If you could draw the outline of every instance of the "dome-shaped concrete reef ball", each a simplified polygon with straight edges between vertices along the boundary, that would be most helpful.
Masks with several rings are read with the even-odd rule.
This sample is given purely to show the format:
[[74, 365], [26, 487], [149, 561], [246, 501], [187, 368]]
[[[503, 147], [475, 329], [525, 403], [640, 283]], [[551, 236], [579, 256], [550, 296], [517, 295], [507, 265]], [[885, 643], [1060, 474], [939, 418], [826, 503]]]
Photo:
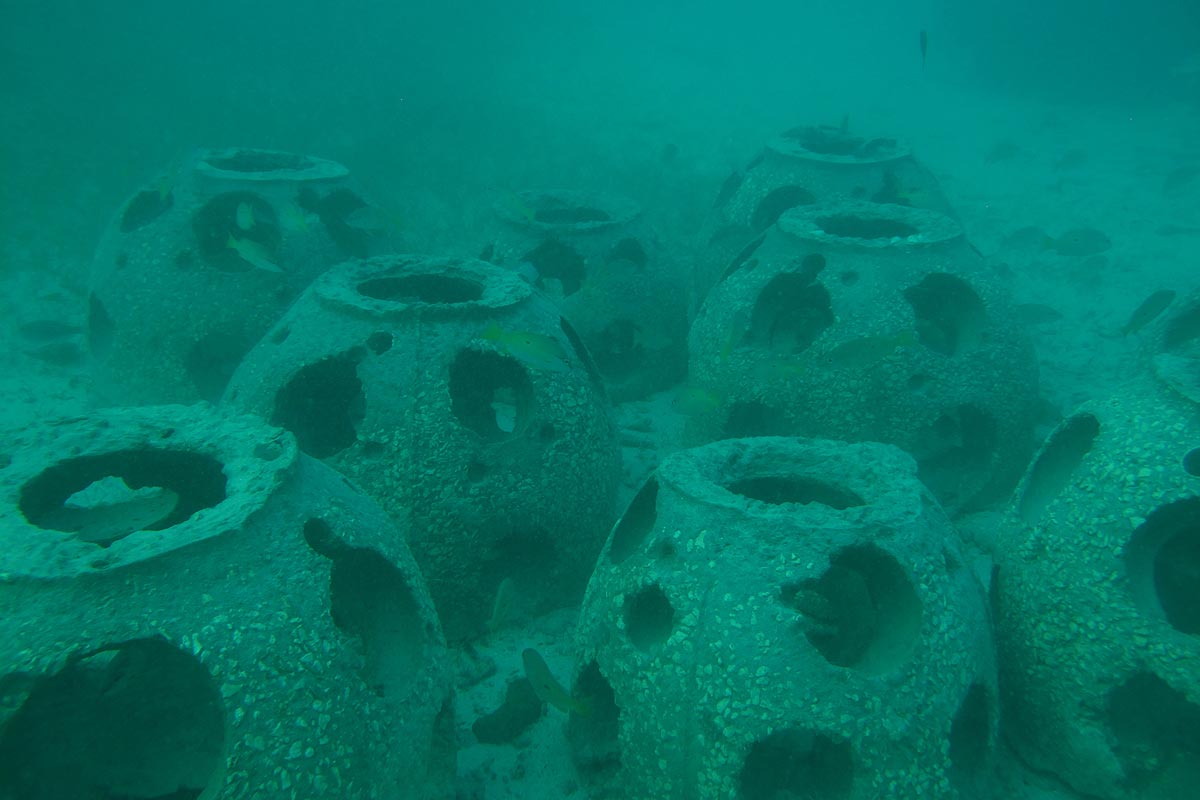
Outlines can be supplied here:
[[997, 623], [1010, 740], [1028, 763], [1055, 774], [1085, 796], [1111, 799], [1158, 798], [1177, 800], [1194, 797], [1200, 768], [1200, 421], [1199, 408], [1173, 390], [1147, 380], [1135, 382], [1107, 400], [1087, 403], [1065, 419], [1047, 440], [1023, 480], [1011, 511], [1011, 534], [998, 546]]
[[997, 721], [995, 664], [983, 588], [964, 560], [949, 520], [919, 481], [911, 458], [892, 446], [765, 437], [720, 442], [667, 457], [615, 526], [588, 588], [577, 631], [579, 670], [572, 689], [591, 712], [569, 717], [568, 733], [582, 777], [597, 786], [620, 786], [619, 796], [691, 800], [756, 800], [789, 796], [841, 799], [975, 797], [970, 788], [989, 773]]
[[531, 191], [512, 194], [495, 203], [496, 226], [480, 257], [518, 272], [553, 299], [572, 323], [590, 351], [615, 401], [639, 398], [672, 385], [682, 378], [686, 362], [686, 288], [678, 263], [662, 248], [654, 231], [642, 219], [639, 207], [632, 201], [619, 196], [566, 191]]
[[578, 336], [552, 303], [512, 272], [477, 260], [395, 256], [344, 263], [320, 278], [242, 363], [230, 383], [226, 404], [259, 414], [295, 432], [301, 448], [343, 472], [410, 527], [410, 544], [430, 586], [449, 637], [478, 633], [491, 618], [499, 592], [511, 614], [545, 610], [578, 601], [613, 516], [614, 491], [620, 474], [618, 449], [601, 380]]
[[454, 761], [451, 689], [445, 643], [430, 599], [400, 531], [375, 504], [322, 464], [299, 453], [292, 435], [250, 417], [222, 417], [206, 408], [169, 406], [103, 412], [27, 430], [5, 444], [0, 482], [0, 721], [0, 797], [393, 797], [444, 798], [450, 790]]
[[918, 162], [908, 147], [892, 138], [860, 136], [845, 126], [810, 125], [792, 128], [774, 139], [742, 170], [734, 171], [722, 185], [703, 231], [704, 243], [693, 275], [698, 303], [718, 280], [722, 270], [739, 250], [771, 227], [786, 210], [796, 207], [855, 200], [932, 209], [952, 216], [952, 209], [933, 174]]
[[777, 225], [737, 255], [707, 299], [690, 332], [690, 392], [696, 395], [687, 429], [694, 444], [720, 438], [768, 434], [814, 436], [895, 444], [916, 457], [922, 479], [952, 514], [1006, 497], [1024, 468], [1031, 452], [1038, 369], [1031, 343], [1016, 320], [1003, 285], [964, 241], [959, 224], [939, 212], [894, 205], [856, 202], [788, 210]]
[[94, 392], [103, 404], [123, 405], [218, 400], [237, 362], [317, 275], [347, 257], [365, 256], [381, 250], [384, 233], [374, 226], [371, 209], [349, 183], [348, 170], [341, 164], [305, 155], [239, 148], [195, 152], [131, 198], [104, 234], [93, 261], [88, 320], [89, 342], [95, 359]]

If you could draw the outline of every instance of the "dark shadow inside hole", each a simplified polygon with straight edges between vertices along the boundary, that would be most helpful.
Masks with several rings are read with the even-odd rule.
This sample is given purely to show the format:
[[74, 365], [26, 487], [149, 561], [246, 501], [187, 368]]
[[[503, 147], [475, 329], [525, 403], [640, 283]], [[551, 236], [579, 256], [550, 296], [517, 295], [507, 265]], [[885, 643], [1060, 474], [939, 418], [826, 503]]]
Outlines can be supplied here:
[[815, 223], [824, 232], [832, 236], [868, 240], [905, 238], [920, 233], [919, 229], [901, 220], [878, 217], [866, 217], [849, 214], [842, 214], [818, 218]]
[[613, 530], [609, 556], [612, 562], [618, 564], [622, 562], [635, 552], [654, 528], [657, 520], [657, 505], [658, 483], [656, 477], [650, 476], [634, 497]]
[[754, 231], [761, 232], [775, 224], [783, 213], [792, 208], [803, 205], [810, 205], [816, 202], [816, 196], [808, 190], [798, 185], [785, 185], [773, 189], [760, 200], [753, 211], [751, 219], [751, 227]]
[[791, 354], [803, 352], [834, 322], [830, 293], [822, 284], [813, 281], [812, 270], [777, 274], [759, 293], [752, 311], [750, 325], [743, 340], [743, 344], [769, 348], [773, 352]]
[[530, 378], [523, 366], [515, 358], [489, 351], [466, 349], [459, 352], [450, 367], [449, 388], [452, 412], [460, 424], [477, 434], [486, 441], [499, 441], [510, 437], [524, 430], [532, 412], [534, 393]]
[[967, 493], [981, 482], [981, 478], [990, 472], [999, 441], [996, 423], [990, 414], [972, 405], [963, 404], [942, 414], [936, 420], [919, 431], [911, 451], [918, 464], [918, 476], [942, 503], [949, 506], [955, 506], [969, 499]]
[[725, 488], [736, 494], [771, 505], [816, 503], [840, 510], [864, 505], [865, 501], [855, 492], [823, 481], [803, 476], [758, 476], [739, 479], [726, 483]]
[[1113, 751], [1122, 765], [1127, 786], [1134, 796], [1181, 798], [1193, 796], [1196, 776], [1200, 771], [1200, 707], [1155, 674], [1140, 671], [1109, 693], [1107, 713], [1109, 727], [1115, 740]]
[[483, 295], [483, 286], [477, 281], [446, 275], [429, 274], [425, 275], [408, 275], [373, 278], [360, 282], [356, 287], [359, 294], [373, 299], [403, 303], [450, 304], [466, 303], [480, 300]]
[[781, 597], [783, 602], [801, 614], [800, 625], [808, 641], [832, 664], [873, 673], [884, 672], [898, 667], [907, 656], [918, 634], [922, 615], [921, 603], [906, 572], [891, 554], [873, 546], [858, 546], [840, 550], [830, 561], [830, 565], [820, 578], [784, 586]]
[[199, 254], [206, 265], [223, 272], [247, 272], [257, 268], [256, 263], [267, 269], [272, 265], [277, 269], [278, 252], [282, 236], [276, 213], [268, 200], [255, 193], [244, 190], [219, 194], [211, 198], [193, 214], [192, 227]]
[[365, 419], [366, 403], [363, 384], [357, 373], [358, 352], [327, 357], [301, 368], [276, 394], [271, 424], [286, 428], [294, 434], [302, 450], [315, 458], [329, 458], [357, 442], [357, 426]]
[[375, 550], [349, 546], [339, 539], [325, 521], [311, 517], [304, 525], [303, 536], [312, 549], [332, 562], [330, 585], [330, 612], [335, 625], [361, 640], [364, 656], [363, 679], [376, 695], [398, 701], [406, 699], [421, 676], [427, 642], [419, 605], [403, 573]]
[[57, 800], [104, 800], [155, 798], [194, 800], [207, 792], [211, 796], [224, 773], [226, 722], [222, 700], [215, 680], [196, 657], [158, 637], [127, 640], [73, 655], [59, 672], [36, 681], [24, 702], [0, 729], [0, 796]]
[[978, 346], [987, 323], [987, 315], [983, 301], [967, 282], [955, 276], [942, 273], [933, 273], [926, 276], [918, 283], [906, 289], [904, 293], [914, 312], [916, 332], [922, 345], [946, 356], [958, 355]]
[[105, 547], [139, 530], [163, 530], [183, 522], [201, 509], [214, 507], [226, 498], [226, 479], [221, 463], [210, 456], [186, 451], [141, 448], [73, 458], [60, 462], [40, 473], [20, 488], [19, 508], [29, 523], [42, 528], [72, 532], [78, 539]]
[[850, 797], [854, 784], [855, 770], [851, 746], [847, 742], [835, 740], [824, 734], [802, 729], [791, 728], [773, 732], [751, 745], [739, 775], [739, 800], [779, 800], [783, 798], [820, 798], [824, 800], [836, 800]]
[[575, 249], [554, 239], [547, 239], [521, 257], [520, 261], [530, 263], [538, 273], [537, 284], [540, 289], [554, 291], [551, 282], [556, 282], [561, 289], [562, 296], [569, 296], [579, 291], [587, 274], [585, 259]]
[[588, 715], [571, 714], [568, 719], [566, 733], [575, 765], [581, 777], [593, 786], [605, 784], [617, 777], [621, 760], [619, 744], [619, 721], [620, 713], [611, 684], [605, 679], [596, 662], [592, 660], [580, 673], [574, 685], [572, 695], [582, 699], [591, 708]]
[[1070, 417], [1052, 433], [1029, 473], [1019, 503], [1019, 514], [1026, 523], [1034, 523], [1067, 485], [1076, 469], [1090, 450], [1100, 431], [1100, 421], [1092, 414], [1082, 413]]
[[156, 188], [141, 191], [130, 200], [121, 216], [120, 229], [121, 233], [128, 233], [148, 225], [171, 208], [173, 204], [173, 190], [160, 191]]

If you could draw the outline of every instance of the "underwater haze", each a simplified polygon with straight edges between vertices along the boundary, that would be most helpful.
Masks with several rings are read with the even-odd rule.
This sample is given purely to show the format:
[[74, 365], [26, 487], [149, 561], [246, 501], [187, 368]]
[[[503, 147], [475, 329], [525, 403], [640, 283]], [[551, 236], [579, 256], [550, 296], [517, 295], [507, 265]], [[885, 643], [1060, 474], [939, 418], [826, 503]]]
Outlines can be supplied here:
[[1195, 0], [651, 0], [5, 1], [0, 26], [0, 690], [0, 800], [260, 798], [912, 800], [1191, 800], [1200, 777], [1200, 3]]

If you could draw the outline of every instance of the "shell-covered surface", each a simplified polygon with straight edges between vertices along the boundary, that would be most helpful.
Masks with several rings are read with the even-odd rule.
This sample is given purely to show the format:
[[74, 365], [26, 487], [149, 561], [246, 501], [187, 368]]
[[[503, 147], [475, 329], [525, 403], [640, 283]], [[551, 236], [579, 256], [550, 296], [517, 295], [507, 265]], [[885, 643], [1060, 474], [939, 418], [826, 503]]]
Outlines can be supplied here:
[[390, 256], [345, 263], [321, 277], [247, 357], [231, 381], [225, 404], [256, 413], [295, 432], [302, 449], [341, 471], [408, 526], [411, 547], [426, 576], [448, 631], [457, 637], [481, 632], [503, 587], [523, 612], [556, 608], [579, 597], [612, 518], [613, 495], [620, 473], [615, 433], [601, 379], [578, 335], [553, 304], [511, 271], [472, 259]]
[[664, 461], [616, 524], [593, 576], [578, 625], [575, 695], [590, 704], [590, 714], [572, 714], [568, 729], [581, 773], [599, 785], [620, 785], [624, 796], [674, 798], [777, 797], [781, 792], [839, 798], [972, 796], [971, 788], [986, 772], [995, 743], [997, 690], [984, 594], [944, 514], [917, 480], [912, 460], [891, 446], [766, 437], [728, 440], [675, 454]]
[[453, 778], [454, 748], [444, 737], [453, 720], [446, 648], [431, 599], [399, 529], [377, 506], [333, 471], [298, 452], [292, 436], [252, 418], [223, 416], [206, 407], [167, 406], [102, 412], [28, 429], [8, 452], [12, 460], [0, 475], [0, 602], [6, 610], [0, 622], [0, 793], [17, 797], [150, 797], [261, 798], [298, 795], [361, 798], [387, 796], [442, 797]]

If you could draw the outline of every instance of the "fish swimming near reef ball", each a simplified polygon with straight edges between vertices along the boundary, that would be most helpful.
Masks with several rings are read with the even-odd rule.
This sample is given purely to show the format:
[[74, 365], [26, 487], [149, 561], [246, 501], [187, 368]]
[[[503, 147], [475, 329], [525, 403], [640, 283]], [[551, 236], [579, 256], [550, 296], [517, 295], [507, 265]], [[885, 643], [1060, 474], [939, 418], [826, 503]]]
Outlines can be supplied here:
[[1104, 233], [1094, 228], [1084, 227], [1067, 230], [1056, 238], [1047, 237], [1044, 243], [1045, 248], [1055, 251], [1058, 255], [1077, 257], [1094, 255], [1108, 250], [1111, 246], [1111, 241]]
[[236, 212], [236, 223], [239, 228], [244, 231], [250, 231], [255, 225], [255, 217], [252, 207], [245, 202], [241, 202], [237, 207]]
[[504, 329], [493, 321], [482, 333], [482, 338], [494, 344], [499, 349], [525, 364], [536, 369], [558, 372], [566, 371], [569, 367], [568, 356], [559, 341], [550, 336], [536, 332]]
[[1160, 290], [1153, 293], [1148, 297], [1133, 311], [1128, 320], [1121, 329], [1122, 337], [1138, 332], [1165, 311], [1175, 299], [1177, 293], [1173, 290]]
[[273, 260], [268, 250], [262, 243], [249, 239], [243, 238], [239, 239], [231, 234], [227, 239], [226, 246], [237, 254], [239, 258], [256, 268], [269, 272], [282, 273], [283, 271]]
[[522, 659], [526, 676], [538, 698], [565, 713], [574, 713], [581, 716], [587, 716], [590, 712], [590, 705], [584, 699], [575, 697], [555, 679], [544, 660], [536, 650], [527, 647], [522, 654]]
[[906, 347], [916, 344], [918, 339], [916, 332], [912, 330], [906, 330], [892, 335], [866, 336], [840, 343], [824, 355], [823, 360], [833, 368], [848, 369], [861, 368], [873, 365], [891, 355], [897, 348]]
[[685, 386], [678, 391], [673, 398], [671, 405], [676, 412], [688, 416], [703, 416], [717, 410], [722, 404], [722, 397], [710, 389], [698, 386]]

